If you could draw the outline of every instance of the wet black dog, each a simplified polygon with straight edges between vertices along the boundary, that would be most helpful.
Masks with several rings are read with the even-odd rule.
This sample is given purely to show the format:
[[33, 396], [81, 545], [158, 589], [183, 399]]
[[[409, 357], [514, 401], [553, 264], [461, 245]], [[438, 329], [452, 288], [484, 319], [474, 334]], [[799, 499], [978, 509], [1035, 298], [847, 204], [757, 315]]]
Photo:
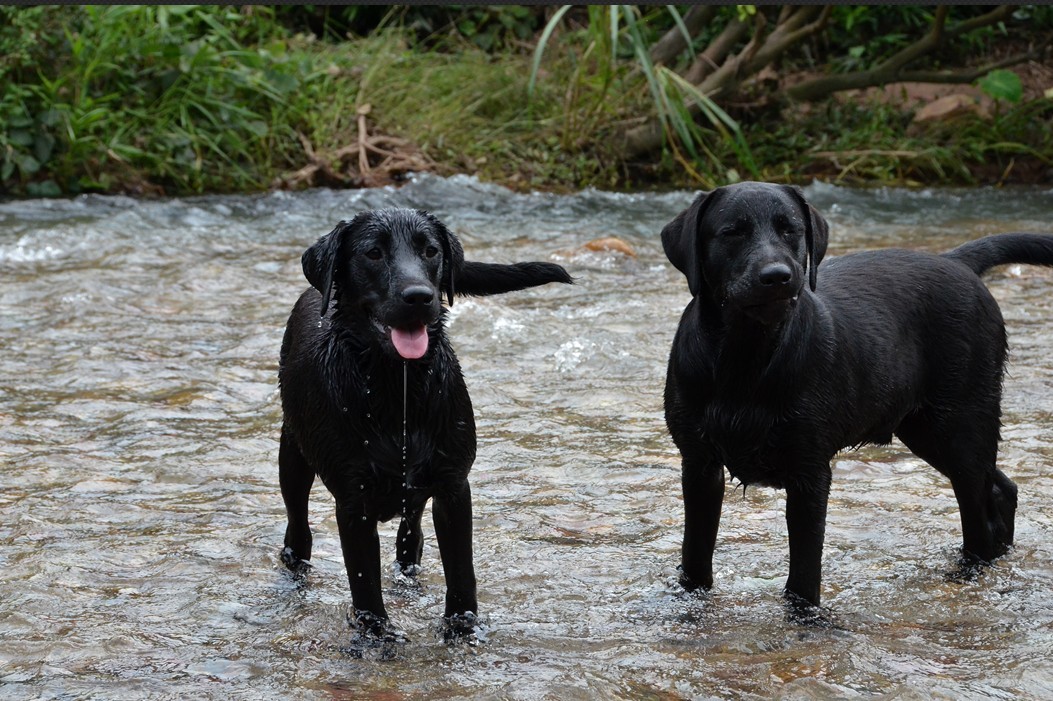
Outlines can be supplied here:
[[358, 625], [373, 636], [391, 633], [381, 593], [381, 570], [377, 523], [400, 515], [396, 561], [403, 574], [415, 575], [422, 555], [421, 513], [427, 501], [433, 499], [433, 521], [447, 585], [445, 613], [449, 635], [471, 634], [477, 609], [476, 584], [472, 555], [472, 515], [468, 474], [477, 452], [473, 410], [458, 362], [444, 330], [443, 296], [452, 305], [454, 295], [491, 295], [554, 282], [572, 282], [563, 267], [550, 263], [532, 262], [507, 265], [465, 262], [460, 241], [435, 217], [421, 210], [392, 209], [362, 212], [350, 222], [343, 222], [302, 254], [303, 272], [312, 286], [301, 295], [288, 321], [281, 349], [279, 375], [283, 413], [279, 455], [280, 484], [288, 515], [282, 560], [294, 573], [306, 573], [313, 540], [308, 524], [308, 498], [316, 473], [334, 496], [340, 539]]
[[685, 519], [681, 580], [688, 589], [713, 586], [712, 560], [724, 489], [724, 466], [738, 481], [785, 489], [790, 558], [786, 595], [795, 616], [820, 602], [820, 571], [832, 458], [840, 449], [869, 443], [887, 444], [896, 436], [913, 452], [950, 479], [959, 505], [963, 534], [963, 572], [1002, 556], [1013, 541], [1017, 486], [996, 467], [1002, 378], [1007, 351], [1005, 327], [998, 305], [978, 276], [991, 267], [1009, 263], [1053, 265], [1053, 235], [1008, 234], [971, 241], [942, 256], [898, 249], [847, 255], [819, 266], [827, 247], [828, 225], [796, 188], [759, 183], [744, 183], [703, 194], [661, 231], [667, 258], [686, 276], [693, 299], [683, 313], [670, 355], [665, 393], [666, 423], [681, 454]]

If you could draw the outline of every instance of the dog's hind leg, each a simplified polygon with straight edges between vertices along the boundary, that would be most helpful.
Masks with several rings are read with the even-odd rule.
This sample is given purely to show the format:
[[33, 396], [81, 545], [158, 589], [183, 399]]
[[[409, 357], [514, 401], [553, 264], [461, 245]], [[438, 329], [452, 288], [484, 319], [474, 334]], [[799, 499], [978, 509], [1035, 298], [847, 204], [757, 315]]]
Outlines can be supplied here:
[[909, 449], [950, 479], [959, 506], [963, 536], [963, 553], [966, 563], [974, 566], [989, 563], [1006, 552], [1013, 542], [1015, 513], [1017, 504], [1017, 486], [996, 467], [999, 426], [996, 412], [971, 412], [968, 416], [956, 415], [953, 422], [945, 415], [939, 420], [931, 420], [925, 415], [916, 414], [904, 420], [895, 433]]
[[279, 453], [279, 480], [288, 520], [281, 558], [286, 567], [298, 575], [304, 575], [310, 567], [310, 561], [312, 550], [312, 536], [308, 521], [308, 505], [310, 492], [314, 479], [314, 473], [305, 460], [299, 448], [283, 427], [280, 440]]
[[396, 540], [396, 563], [401, 573], [408, 577], [415, 576], [419, 571], [423, 548], [423, 536], [421, 532], [421, 521], [423, 509], [418, 509], [405, 514], [400, 523]]

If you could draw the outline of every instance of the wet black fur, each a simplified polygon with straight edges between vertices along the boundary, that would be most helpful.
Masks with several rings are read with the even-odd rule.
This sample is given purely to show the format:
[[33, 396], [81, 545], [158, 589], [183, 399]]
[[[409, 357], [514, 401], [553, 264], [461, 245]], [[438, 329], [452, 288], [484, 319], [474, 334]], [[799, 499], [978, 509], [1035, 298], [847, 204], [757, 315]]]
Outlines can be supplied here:
[[[298, 299], [287, 324], [281, 350], [279, 376], [283, 414], [278, 471], [288, 517], [282, 560], [293, 572], [305, 574], [311, 556], [312, 538], [308, 523], [308, 497], [316, 474], [334, 496], [342, 549], [357, 619], [378, 633], [388, 624], [381, 592], [381, 570], [377, 523], [403, 514], [397, 538], [396, 562], [405, 574], [414, 575], [422, 557], [421, 515], [428, 498], [433, 499], [434, 525], [447, 585], [445, 616], [471, 618], [477, 612], [476, 583], [472, 558], [472, 516], [468, 474], [476, 453], [476, 438], [472, 406], [456, 357], [444, 330], [443, 296], [452, 304], [454, 294], [490, 295], [548, 283], [572, 281], [562, 267], [548, 263], [489, 264], [465, 262], [460, 242], [436, 217], [418, 210], [392, 209], [364, 212], [337, 227], [302, 254], [303, 270], [311, 286]], [[426, 355], [406, 362], [395, 352], [385, 328], [426, 324], [430, 341]], [[403, 462], [404, 365], [406, 374], [406, 458]]]
[[819, 604], [821, 559], [833, 455], [845, 447], [889, 443], [894, 436], [950, 480], [959, 505], [963, 534], [963, 562], [974, 569], [1002, 555], [1013, 542], [1017, 486], [996, 467], [1003, 370], [1008, 349], [1001, 311], [978, 275], [993, 266], [1011, 263], [1053, 265], [1053, 235], [1007, 234], [974, 240], [942, 255], [892, 249], [847, 255], [819, 266], [826, 250], [828, 226], [796, 188], [760, 183], [745, 183], [704, 193], [661, 231], [667, 257], [687, 278], [693, 298], [684, 311], [670, 353], [665, 393], [666, 425], [681, 453], [685, 518], [681, 581], [688, 589], [713, 586], [712, 560], [724, 490], [724, 468], [741, 482], [785, 489], [790, 565], [785, 595], [799, 609]]

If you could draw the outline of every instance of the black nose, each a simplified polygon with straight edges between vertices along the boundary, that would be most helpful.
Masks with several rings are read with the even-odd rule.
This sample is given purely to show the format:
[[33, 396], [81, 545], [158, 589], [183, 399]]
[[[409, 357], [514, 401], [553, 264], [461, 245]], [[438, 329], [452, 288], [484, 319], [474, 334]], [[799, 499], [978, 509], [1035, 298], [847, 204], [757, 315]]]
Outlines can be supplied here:
[[430, 287], [422, 285], [412, 285], [402, 289], [402, 298], [405, 303], [411, 305], [423, 305], [430, 304], [434, 298], [434, 290]]
[[792, 271], [789, 266], [783, 263], [771, 263], [764, 266], [760, 271], [759, 276], [759, 280], [762, 285], [769, 286], [787, 285], [791, 280], [792, 276]]

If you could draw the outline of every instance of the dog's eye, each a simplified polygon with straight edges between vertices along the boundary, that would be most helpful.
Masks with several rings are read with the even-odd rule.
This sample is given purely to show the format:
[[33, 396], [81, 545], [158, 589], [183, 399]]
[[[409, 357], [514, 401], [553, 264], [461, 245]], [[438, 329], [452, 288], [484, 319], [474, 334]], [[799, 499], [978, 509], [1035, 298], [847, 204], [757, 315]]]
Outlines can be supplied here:
[[383, 256], [382, 252], [379, 248], [375, 247], [368, 250], [364, 255], [371, 260], [375, 261], [380, 260]]
[[425, 250], [425, 254], [427, 258], [431, 258], [435, 257], [438, 253], [438, 249], [434, 246], [428, 246]]
[[786, 238], [790, 238], [795, 236], [798, 234], [798, 230], [793, 221], [783, 218], [777, 218], [774, 222], [774, 227], [779, 236]]

